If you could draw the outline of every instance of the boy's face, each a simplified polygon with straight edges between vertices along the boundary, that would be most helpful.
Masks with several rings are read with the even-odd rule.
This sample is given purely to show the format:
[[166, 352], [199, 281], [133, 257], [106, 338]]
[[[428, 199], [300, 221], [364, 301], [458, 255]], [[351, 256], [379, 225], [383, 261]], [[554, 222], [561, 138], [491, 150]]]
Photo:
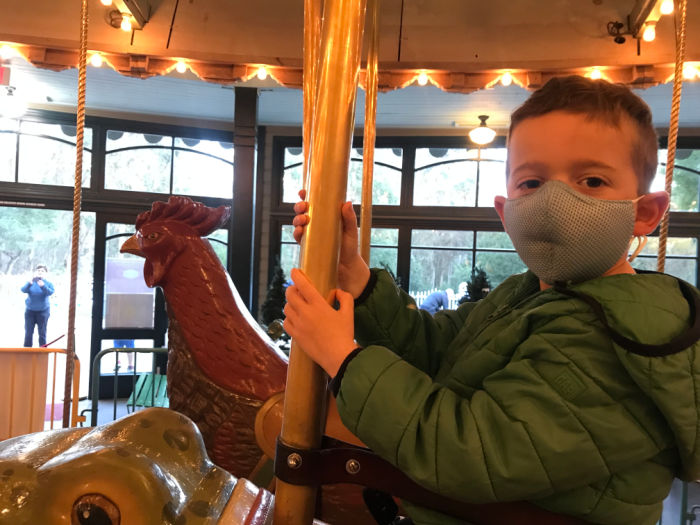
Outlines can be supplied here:
[[38, 279], [43, 279], [46, 274], [46, 272], [44, 268], [37, 268], [34, 273], [34, 277]]
[[556, 111], [540, 116], [526, 119], [516, 126], [509, 140], [509, 171], [507, 181], [507, 194], [509, 198], [516, 198], [533, 192], [547, 181], [556, 180], [563, 182], [578, 191], [595, 198], [618, 200], [630, 200], [637, 197], [638, 179], [632, 164], [633, 139], [638, 135], [633, 123], [623, 118], [619, 127], [596, 120], [587, 120], [585, 115]]

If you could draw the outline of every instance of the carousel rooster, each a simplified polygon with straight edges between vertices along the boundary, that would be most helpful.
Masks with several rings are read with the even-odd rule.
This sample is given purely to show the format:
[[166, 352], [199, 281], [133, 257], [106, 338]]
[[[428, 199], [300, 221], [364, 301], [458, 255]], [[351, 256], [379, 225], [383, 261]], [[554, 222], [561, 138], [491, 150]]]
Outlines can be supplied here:
[[149, 287], [159, 286], [163, 289], [168, 308], [169, 325], [168, 390], [170, 407], [186, 415], [196, 423], [202, 433], [206, 447], [213, 461], [238, 477], [249, 476], [262, 456], [255, 437], [254, 425], [256, 414], [264, 402], [274, 394], [284, 390], [287, 366], [287, 358], [266, 335], [249, 313], [209, 242], [203, 238], [226, 223], [229, 217], [229, 208], [223, 206], [213, 209], [184, 197], [171, 197], [168, 202], [155, 202], [150, 210], [139, 215], [136, 222], [136, 233], [124, 243], [120, 250], [145, 257], [144, 278]]

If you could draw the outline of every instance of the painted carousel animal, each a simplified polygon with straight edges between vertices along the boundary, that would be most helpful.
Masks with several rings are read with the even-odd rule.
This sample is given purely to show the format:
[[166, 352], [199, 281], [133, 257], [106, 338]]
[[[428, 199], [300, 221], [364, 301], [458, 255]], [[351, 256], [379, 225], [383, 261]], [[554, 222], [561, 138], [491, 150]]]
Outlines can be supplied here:
[[[213, 209], [184, 197], [172, 197], [166, 202], [155, 202], [150, 210], [139, 215], [136, 222], [136, 233], [123, 244], [121, 251], [145, 257], [144, 277], [148, 287], [160, 286], [164, 292], [169, 316], [167, 381], [169, 406], [192, 419], [200, 429], [208, 452], [214, 463], [239, 477], [250, 477], [265, 458], [260, 447], [264, 447], [267, 457], [274, 457], [274, 443], [281, 427], [281, 412], [288, 360], [251, 316], [209, 242], [204, 238], [229, 220], [229, 208], [223, 206]], [[344, 486], [324, 487], [321, 517], [334, 523], [358, 523], [357, 516], [363, 516], [369, 523], [373, 522], [363, 503], [360, 488]], [[342, 425], [331, 402], [329, 423], [331, 436], [362, 445]], [[256, 416], [259, 433], [256, 441]], [[265, 444], [259, 441], [264, 434]]]
[[188, 418], [169, 409], [150, 408], [100, 427], [57, 430], [25, 435], [0, 442], [0, 525], [173, 525], [177, 524], [198, 525], [230, 524], [235, 525], [269, 525], [272, 520], [273, 496], [243, 478], [237, 478], [210, 462], [198, 429]]

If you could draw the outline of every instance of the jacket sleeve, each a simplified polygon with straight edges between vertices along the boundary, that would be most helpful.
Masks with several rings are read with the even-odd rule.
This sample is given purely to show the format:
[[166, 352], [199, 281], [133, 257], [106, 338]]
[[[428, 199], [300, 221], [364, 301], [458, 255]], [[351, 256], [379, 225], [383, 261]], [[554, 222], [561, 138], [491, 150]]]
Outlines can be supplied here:
[[48, 281], [44, 281], [44, 285], [43, 290], [45, 295], [48, 296], [52, 295], [54, 292], [54, 287], [52, 283]]
[[[478, 503], [539, 498], [588, 484], [655, 456], [669, 444], [645, 429], [645, 418], [661, 417], [649, 412], [647, 405], [617, 362], [607, 337], [591, 326], [596, 321], [586, 312], [571, 311], [537, 327], [517, 347], [513, 355], [506, 358], [499, 354], [498, 338], [478, 352], [490, 352], [490, 357], [479, 356], [480, 361], [502, 359], [506, 364], [484, 378], [481, 387], [469, 395], [460, 396], [457, 389], [444, 386], [385, 347], [378, 345], [369, 346], [349, 363], [337, 399], [339, 412], [345, 425], [373, 450], [426, 488], [456, 499]], [[621, 377], [605, 390], [596, 372], [609, 368], [613, 378]], [[523, 319], [517, 323], [531, 323], [524, 330], [532, 330], [531, 320]], [[459, 361], [455, 366], [467, 366]]]
[[465, 303], [456, 310], [444, 310], [432, 315], [428, 312], [417, 309], [414, 300], [406, 293], [397, 287], [390, 276], [386, 271], [373, 269], [372, 272], [376, 274], [376, 284], [367, 298], [355, 308], [355, 338], [363, 346], [375, 344], [386, 347], [429, 374], [433, 374], [439, 366], [443, 352], [464, 324], [466, 319], [476, 303]]
[[21, 287], [21, 291], [24, 293], [28, 293], [32, 283], [28, 282]]

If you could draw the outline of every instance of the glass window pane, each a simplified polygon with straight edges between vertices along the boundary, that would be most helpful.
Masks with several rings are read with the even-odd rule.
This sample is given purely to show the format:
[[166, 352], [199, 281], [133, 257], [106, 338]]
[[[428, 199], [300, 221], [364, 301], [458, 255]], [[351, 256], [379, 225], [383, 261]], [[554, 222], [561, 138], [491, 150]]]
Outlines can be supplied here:
[[[401, 188], [401, 166], [402, 156], [396, 154], [392, 148], [377, 148], [375, 152], [373, 175], [373, 182], [372, 201], [373, 205], [399, 205]], [[351, 153], [350, 169], [348, 179], [348, 189], [346, 199], [357, 204], [361, 203], [363, 168], [362, 149], [353, 149]], [[403, 152], [399, 148], [397, 152]], [[388, 166], [382, 164], [391, 164]]]
[[414, 185], [413, 204], [417, 206], [474, 206], [476, 201], [476, 162], [467, 159], [467, 149], [448, 149], [442, 157], [436, 159], [430, 152], [432, 148], [416, 148], [416, 169], [414, 177]]
[[153, 328], [155, 300], [155, 290], [147, 286], [143, 277], [144, 259], [135, 255], [119, 252], [121, 246], [129, 237], [133, 233], [134, 227], [128, 224], [111, 223], [107, 224], [107, 237], [105, 245], [105, 268], [103, 328]]
[[507, 150], [503, 148], [482, 149], [479, 165], [479, 187], [478, 206], [483, 207], [493, 207], [494, 197], [498, 195], [506, 196], [506, 182], [505, 163]]
[[428, 230], [413, 229], [411, 239], [411, 246], [419, 246], [423, 248], [434, 247], [473, 248], [473, 232], [467, 231]]
[[177, 194], [225, 198], [233, 199], [233, 149], [231, 143], [222, 143], [218, 141], [191, 139], [175, 138], [175, 147], [184, 149], [175, 151], [173, 171], [173, 193]]
[[[37, 264], [45, 264], [48, 268], [47, 278], [54, 286], [54, 293], [49, 297], [50, 315], [47, 327], [47, 343], [59, 339], [50, 348], [65, 348], [66, 338], [58, 338], [67, 332], [67, 326], [70, 290], [70, 267], [69, 260], [72, 225], [72, 211], [30, 208], [0, 207], [0, 236], [2, 243], [0, 254], [0, 316], [2, 320], [0, 334], [0, 347], [21, 347], [25, 336], [24, 323], [24, 295], [19, 289], [28, 280]], [[75, 326], [75, 350], [81, 362], [80, 393], [87, 396], [88, 390], [92, 317], [92, 290], [95, 235], [95, 212], [82, 212], [80, 216], [80, 233]], [[56, 387], [56, 392], [63, 392], [63, 383], [59, 376]], [[33, 345], [38, 345], [38, 338], [34, 329]]]
[[494, 288], [508, 277], [512, 275], [521, 273], [527, 270], [527, 268], [516, 252], [491, 252], [477, 251], [476, 256], [476, 266], [484, 270], [492, 288]]
[[477, 248], [486, 249], [501, 249], [514, 250], [511, 239], [506, 232], [485, 232], [477, 232]]
[[[667, 237], [666, 254], [669, 255], [686, 256], [697, 257], [697, 238], [691, 237], [685, 238]], [[659, 239], [656, 235], [655, 237], [648, 237], [648, 241], [645, 247], [640, 253], [642, 255], [651, 255], [656, 256], [658, 253]], [[636, 247], [636, 242], [633, 242], [631, 248], [633, 251]]]
[[285, 148], [284, 157], [283, 188], [283, 193], [282, 202], [297, 202], [299, 199], [298, 193], [302, 186], [302, 172], [303, 154], [301, 146], [300, 147]]
[[115, 372], [115, 365], [117, 374], [133, 374], [134, 371], [138, 373], [153, 373], [153, 353], [128, 352], [128, 348], [153, 348], [154, 342], [150, 339], [106, 339], [101, 341], [101, 350], [113, 348], [118, 348], [119, 352], [111, 352], [102, 356], [100, 363], [100, 375], [113, 375]]
[[449, 288], [457, 290], [460, 282], [468, 280], [471, 273], [471, 264], [472, 254], [471, 250], [446, 250], [420, 249], [412, 248], [410, 258], [410, 294], [415, 297], [417, 292], [433, 291], [437, 289], [442, 290]]
[[222, 228], [211, 233], [207, 238], [225, 269], [227, 267], [228, 249], [228, 229]]
[[[700, 189], [700, 149], [693, 150], [689, 149], [678, 149], [676, 155], [671, 194], [671, 211], [696, 211], [700, 209], [698, 205]], [[667, 158], [667, 149], [659, 150], [659, 166], [650, 191], [659, 191], [665, 189], [665, 169]]]
[[105, 188], [110, 189], [162, 193], [170, 193], [170, 175], [172, 156], [172, 137], [166, 137], [158, 135], [133, 133], [110, 130], [107, 133], [105, 163]]
[[468, 280], [471, 270], [473, 232], [467, 231], [423, 230], [412, 230], [411, 242], [410, 277], [410, 290], [415, 291], [424, 291], [450, 288], [457, 290], [459, 283]]
[[[667, 258], [664, 272], [677, 277], [697, 286], [697, 259], [681, 259]], [[653, 257], [639, 256], [633, 261], [632, 266], [637, 269], [657, 271], [657, 257]]]
[[14, 182], [15, 178], [17, 144], [17, 134], [13, 132], [3, 132], [0, 126], [0, 181]]
[[373, 268], [383, 268], [389, 270], [393, 275], [396, 280], [398, 248], [378, 247], [372, 246], [370, 249], [370, 262], [369, 266]]
[[[74, 186], [76, 155], [75, 151], [76, 139], [76, 131], [74, 126], [22, 121], [20, 125], [19, 148], [19, 163], [18, 178], [19, 182], [68, 186]], [[90, 187], [91, 159], [92, 135], [92, 128], [85, 128], [83, 143], [84, 147], [83, 156], [82, 187]]]
[[282, 227], [281, 234], [281, 238], [282, 242], [295, 242], [293, 236], [294, 226], [290, 225], [283, 225]]
[[371, 228], [371, 236], [370, 243], [371, 245], [392, 246], [398, 246], [398, 229], [394, 228]]
[[280, 251], [280, 265], [286, 277], [289, 278], [291, 271], [291, 269], [299, 266], [299, 245], [295, 244], [282, 244]]

